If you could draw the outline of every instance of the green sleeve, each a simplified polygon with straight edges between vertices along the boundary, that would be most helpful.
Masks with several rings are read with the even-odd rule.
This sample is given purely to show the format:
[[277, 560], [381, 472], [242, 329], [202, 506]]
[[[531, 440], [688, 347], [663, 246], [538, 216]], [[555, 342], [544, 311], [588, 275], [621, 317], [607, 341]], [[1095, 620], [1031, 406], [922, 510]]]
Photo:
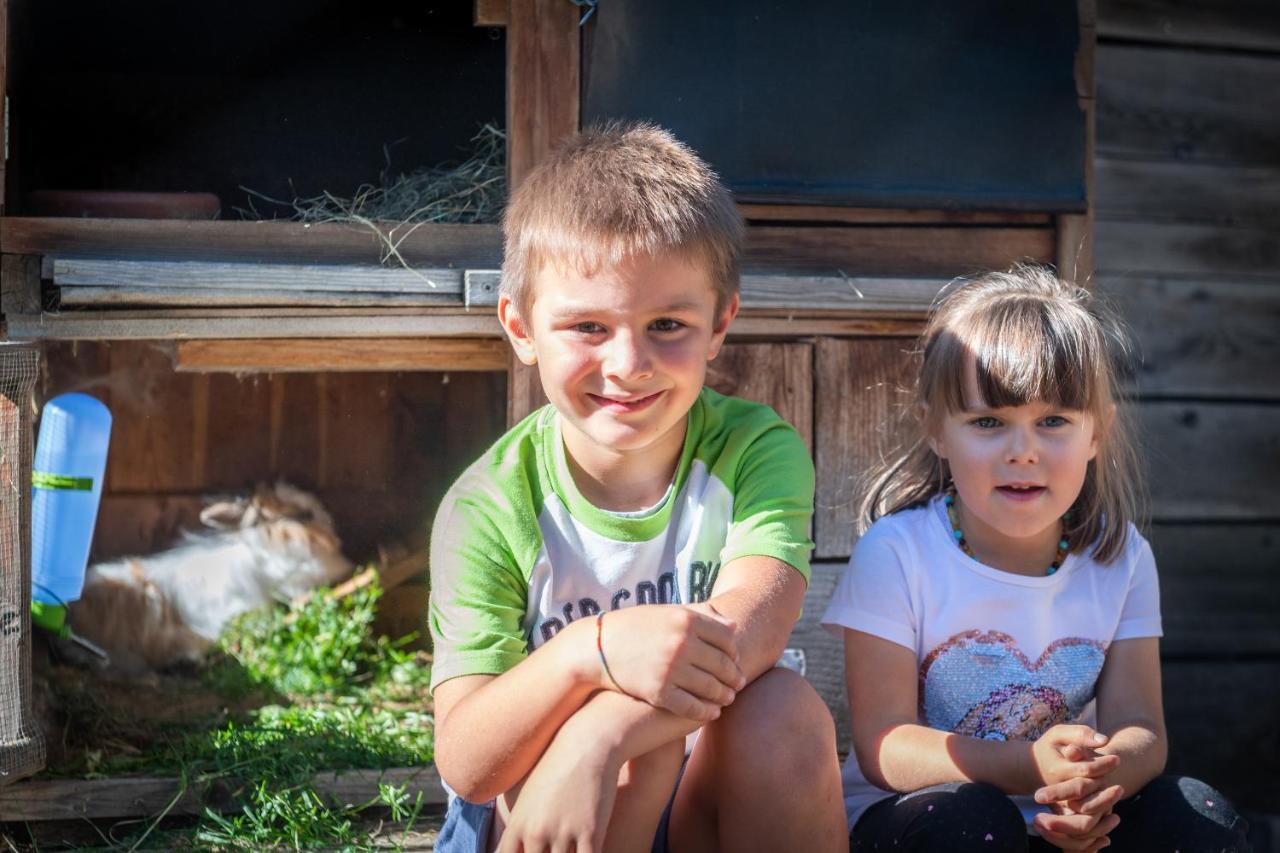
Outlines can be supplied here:
[[492, 498], [469, 488], [465, 475], [447, 494], [435, 519], [430, 548], [431, 585], [428, 624], [433, 643], [433, 662], [430, 683], [432, 691], [443, 681], [460, 676], [478, 674], [501, 674], [522, 661], [528, 652], [522, 626], [526, 611], [527, 582], [516, 553], [525, 550], [506, 533], [513, 526]]
[[778, 420], [745, 448], [738, 464], [734, 487], [733, 518], [722, 555], [724, 565], [743, 556], [770, 556], [789, 564], [802, 574], [807, 582], [810, 575], [810, 554], [814, 545], [808, 535], [813, 512], [815, 480], [814, 467], [808, 451], [797, 432], [783, 421]]

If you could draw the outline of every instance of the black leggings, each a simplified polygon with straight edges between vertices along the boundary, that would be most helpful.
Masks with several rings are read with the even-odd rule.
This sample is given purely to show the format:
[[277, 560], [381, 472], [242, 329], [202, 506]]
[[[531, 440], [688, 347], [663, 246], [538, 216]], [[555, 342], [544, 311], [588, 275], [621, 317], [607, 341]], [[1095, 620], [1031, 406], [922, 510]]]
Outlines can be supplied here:
[[[993, 853], [1039, 853], [1058, 849], [1036, 835], [1029, 835], [1022, 814], [1010, 798], [994, 786], [978, 783], [950, 783], [929, 787], [908, 795], [887, 797], [871, 805], [859, 819], [850, 835], [850, 850], [856, 853], [867, 851], [933, 851]], [[1248, 853], [1251, 849], [1246, 838], [1247, 824], [1218, 791], [1195, 779], [1165, 775], [1152, 780], [1138, 795], [1118, 803], [1114, 810], [1121, 822], [1109, 836], [1114, 851], [1159, 851]]]

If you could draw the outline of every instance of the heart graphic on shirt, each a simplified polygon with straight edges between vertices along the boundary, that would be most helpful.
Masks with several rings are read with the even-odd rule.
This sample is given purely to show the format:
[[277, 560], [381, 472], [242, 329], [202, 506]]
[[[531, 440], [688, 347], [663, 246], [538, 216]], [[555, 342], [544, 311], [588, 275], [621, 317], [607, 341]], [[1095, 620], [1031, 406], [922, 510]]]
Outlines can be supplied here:
[[920, 717], [929, 727], [986, 739], [1005, 740], [1034, 740], [1054, 725], [1077, 719], [1094, 694], [1096, 682], [1105, 659], [1105, 646], [1098, 641], [1081, 638], [1062, 638], [1051, 643], [1033, 663], [1010, 636], [1001, 632], [973, 630], [955, 635], [929, 653], [920, 666]]

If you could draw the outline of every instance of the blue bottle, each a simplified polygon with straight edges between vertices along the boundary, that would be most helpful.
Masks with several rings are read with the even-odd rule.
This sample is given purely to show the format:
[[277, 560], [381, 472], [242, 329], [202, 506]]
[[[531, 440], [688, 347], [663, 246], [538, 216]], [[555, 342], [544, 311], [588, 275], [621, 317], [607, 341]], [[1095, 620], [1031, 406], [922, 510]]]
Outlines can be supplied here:
[[105, 404], [83, 393], [68, 393], [49, 400], [43, 409], [33, 467], [32, 546], [32, 621], [41, 627], [66, 635], [65, 605], [80, 597], [103, 484], [112, 418]]

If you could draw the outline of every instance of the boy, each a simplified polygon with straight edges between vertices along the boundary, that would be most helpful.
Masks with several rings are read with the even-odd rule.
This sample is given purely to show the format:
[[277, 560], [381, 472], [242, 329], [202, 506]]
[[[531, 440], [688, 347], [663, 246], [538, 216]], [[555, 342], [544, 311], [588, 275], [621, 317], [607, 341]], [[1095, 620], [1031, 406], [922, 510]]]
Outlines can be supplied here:
[[[638, 125], [583, 132], [531, 173], [510, 202], [504, 223], [505, 255], [498, 316], [520, 360], [537, 368], [550, 404], [515, 426], [455, 482], [436, 516], [431, 549], [433, 668], [438, 770], [455, 793], [436, 850], [666, 850], [780, 850], [833, 851], [846, 846], [833, 723], [819, 696], [803, 679], [775, 665], [801, 607], [809, 572], [807, 526], [812, 510], [813, 466], [798, 435], [768, 408], [704, 390], [706, 363], [717, 355], [736, 311], [742, 223], [729, 195], [706, 164], [662, 129]], [[702, 728], [686, 763], [685, 735]]]

